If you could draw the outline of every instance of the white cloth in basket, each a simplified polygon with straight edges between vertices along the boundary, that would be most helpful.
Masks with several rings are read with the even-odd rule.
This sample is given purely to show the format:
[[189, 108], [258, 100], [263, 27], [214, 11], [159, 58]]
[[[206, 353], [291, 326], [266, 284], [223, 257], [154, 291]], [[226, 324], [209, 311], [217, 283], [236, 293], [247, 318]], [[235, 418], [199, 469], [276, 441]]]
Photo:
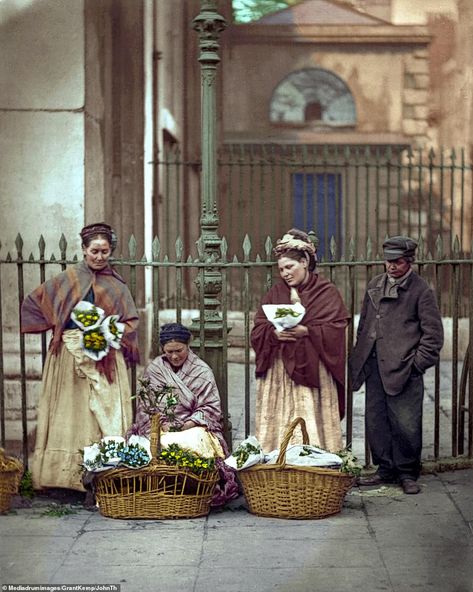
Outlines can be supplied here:
[[165, 432], [161, 434], [161, 446], [165, 448], [174, 443], [188, 450], [205, 458], [224, 458], [224, 453], [221, 445], [217, 437], [212, 433], [207, 431], [204, 427], [197, 426], [180, 432]]
[[[250, 436], [241, 442], [232, 455], [225, 459], [225, 464], [238, 471], [248, 468], [254, 465], [263, 463], [264, 459], [264, 454], [261, 445], [255, 436]], [[239, 468], [238, 465], [237, 455], [239, 451], [244, 451], [247, 450], [245, 454], [247, 457], [243, 464]], [[251, 450], [257, 449], [259, 452], [248, 452], [248, 444]]]
[[[322, 467], [339, 468], [342, 464], [342, 459], [337, 455], [311, 445], [293, 445], [287, 447], [285, 461], [287, 465], [316, 466]], [[275, 464], [279, 454], [279, 448], [265, 455], [264, 462], [267, 464]]]

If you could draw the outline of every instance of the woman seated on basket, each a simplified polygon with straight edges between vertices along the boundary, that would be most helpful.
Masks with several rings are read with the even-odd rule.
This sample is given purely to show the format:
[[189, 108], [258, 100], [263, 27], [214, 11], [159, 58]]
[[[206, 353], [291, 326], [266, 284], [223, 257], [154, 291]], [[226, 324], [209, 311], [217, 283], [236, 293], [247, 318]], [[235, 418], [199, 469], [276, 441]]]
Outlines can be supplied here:
[[[173, 386], [179, 401], [173, 411], [173, 425], [182, 431], [198, 426], [204, 427], [218, 438], [226, 458], [229, 454], [228, 447], [223, 436], [222, 414], [219, 394], [212, 369], [189, 348], [192, 333], [180, 323], [170, 323], [162, 326], [160, 330], [160, 342], [163, 353], [150, 362], [144, 372], [143, 378], [149, 380], [151, 388]], [[233, 471], [220, 459], [215, 460], [221, 476], [212, 501], [212, 506], [219, 506], [238, 496], [238, 487]], [[128, 436], [134, 434], [149, 436], [150, 428], [150, 417], [140, 402], [137, 406], [135, 422], [128, 431]], [[163, 432], [169, 428], [169, 424], [164, 416], [161, 420]]]

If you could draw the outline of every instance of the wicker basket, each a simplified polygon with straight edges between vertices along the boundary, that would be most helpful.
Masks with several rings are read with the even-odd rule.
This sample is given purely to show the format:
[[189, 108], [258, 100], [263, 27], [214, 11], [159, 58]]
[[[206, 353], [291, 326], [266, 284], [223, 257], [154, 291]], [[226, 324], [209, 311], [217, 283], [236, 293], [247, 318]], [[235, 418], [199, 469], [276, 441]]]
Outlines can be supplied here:
[[0, 513], [8, 511], [10, 507], [10, 502], [13, 495], [17, 494], [24, 468], [22, 462], [18, 459], [12, 457], [6, 456], [4, 450], [0, 447]]
[[298, 416], [290, 425], [283, 439], [276, 464], [266, 465], [256, 465], [240, 471], [239, 475], [249, 508], [252, 513], [262, 516], [295, 519], [323, 518], [341, 512], [344, 497], [355, 481], [354, 477], [336, 470], [313, 467], [298, 466], [285, 464], [286, 451], [289, 442], [297, 425], [301, 426], [304, 444], [308, 444], [309, 440], [304, 420]]
[[158, 519], [193, 518], [208, 515], [210, 508], [210, 504], [218, 479], [218, 470], [207, 471], [198, 475], [183, 467], [165, 465], [156, 460], [160, 450], [160, 432], [159, 417], [156, 413], [151, 419], [151, 449], [153, 457], [149, 465], [140, 469], [117, 468], [97, 475], [95, 480], [97, 501], [102, 515], [113, 518], [128, 519]]

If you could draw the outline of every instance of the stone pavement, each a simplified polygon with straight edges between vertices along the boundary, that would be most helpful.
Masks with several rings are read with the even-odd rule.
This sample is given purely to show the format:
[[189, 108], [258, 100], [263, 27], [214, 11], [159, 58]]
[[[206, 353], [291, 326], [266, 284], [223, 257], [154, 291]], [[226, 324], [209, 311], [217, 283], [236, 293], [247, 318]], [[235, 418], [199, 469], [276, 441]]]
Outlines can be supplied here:
[[[99, 584], [104, 591], [111, 585], [121, 585], [121, 592], [210, 592], [216, 590], [227, 592], [404, 592], [473, 592], [473, 469], [425, 475], [420, 478], [421, 495], [407, 496], [395, 485], [371, 489], [355, 487], [347, 496], [341, 514], [324, 519], [295, 521], [258, 517], [248, 513], [243, 496], [233, 502], [223, 511], [212, 511], [207, 518], [171, 521], [116, 520], [102, 517], [98, 512], [88, 512], [78, 505], [52, 505], [52, 499], [36, 497], [31, 508], [20, 508], [0, 517], [0, 583], [4, 586], [25, 584], [50, 585], [49, 590], [68, 590], [59, 585]], [[236, 442], [244, 436], [243, 401], [243, 365], [229, 364], [232, 420]], [[363, 397], [357, 395], [354, 418], [355, 446], [362, 452]], [[429, 417], [432, 412], [432, 376], [426, 376], [426, 446], [432, 439]], [[442, 401], [442, 415], [448, 424], [448, 400]]]
[[473, 469], [455, 472], [421, 477], [422, 493], [416, 496], [405, 496], [397, 486], [361, 490], [356, 487], [347, 495], [342, 513], [325, 519], [295, 521], [257, 517], [246, 511], [243, 498], [234, 501], [228, 509], [220, 512], [213, 511], [205, 518], [171, 521], [113, 520], [75, 506], [67, 506], [73, 513], [61, 517], [51, 516], [51, 500], [37, 497], [32, 508], [14, 510], [0, 518], [1, 548], [0, 552], [1, 584], [10, 584], [120, 584], [122, 592], [210, 592], [216, 590], [228, 592], [351, 592], [358, 590], [365, 592], [473, 592]]

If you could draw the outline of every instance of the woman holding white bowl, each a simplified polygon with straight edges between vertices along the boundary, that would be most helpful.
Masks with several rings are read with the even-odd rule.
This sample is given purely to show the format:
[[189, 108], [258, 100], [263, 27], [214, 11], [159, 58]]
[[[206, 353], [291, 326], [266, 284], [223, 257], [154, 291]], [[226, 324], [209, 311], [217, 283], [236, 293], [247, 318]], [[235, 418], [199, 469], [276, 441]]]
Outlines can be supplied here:
[[344, 415], [345, 383], [345, 329], [350, 318], [336, 286], [316, 272], [316, 249], [306, 233], [297, 229], [291, 229], [278, 241], [274, 250], [277, 260], [281, 281], [274, 285], [263, 298], [262, 305], [279, 305], [283, 308], [293, 308], [298, 303], [304, 308], [300, 322], [291, 328], [275, 328], [275, 324], [267, 317], [261, 305], [257, 311], [251, 335], [251, 343], [256, 355], [257, 392], [256, 397], [256, 435], [265, 452], [279, 447], [288, 426], [295, 417], [302, 416], [306, 422], [310, 443], [330, 451], [336, 451], [342, 449], [342, 436], [340, 422]]

